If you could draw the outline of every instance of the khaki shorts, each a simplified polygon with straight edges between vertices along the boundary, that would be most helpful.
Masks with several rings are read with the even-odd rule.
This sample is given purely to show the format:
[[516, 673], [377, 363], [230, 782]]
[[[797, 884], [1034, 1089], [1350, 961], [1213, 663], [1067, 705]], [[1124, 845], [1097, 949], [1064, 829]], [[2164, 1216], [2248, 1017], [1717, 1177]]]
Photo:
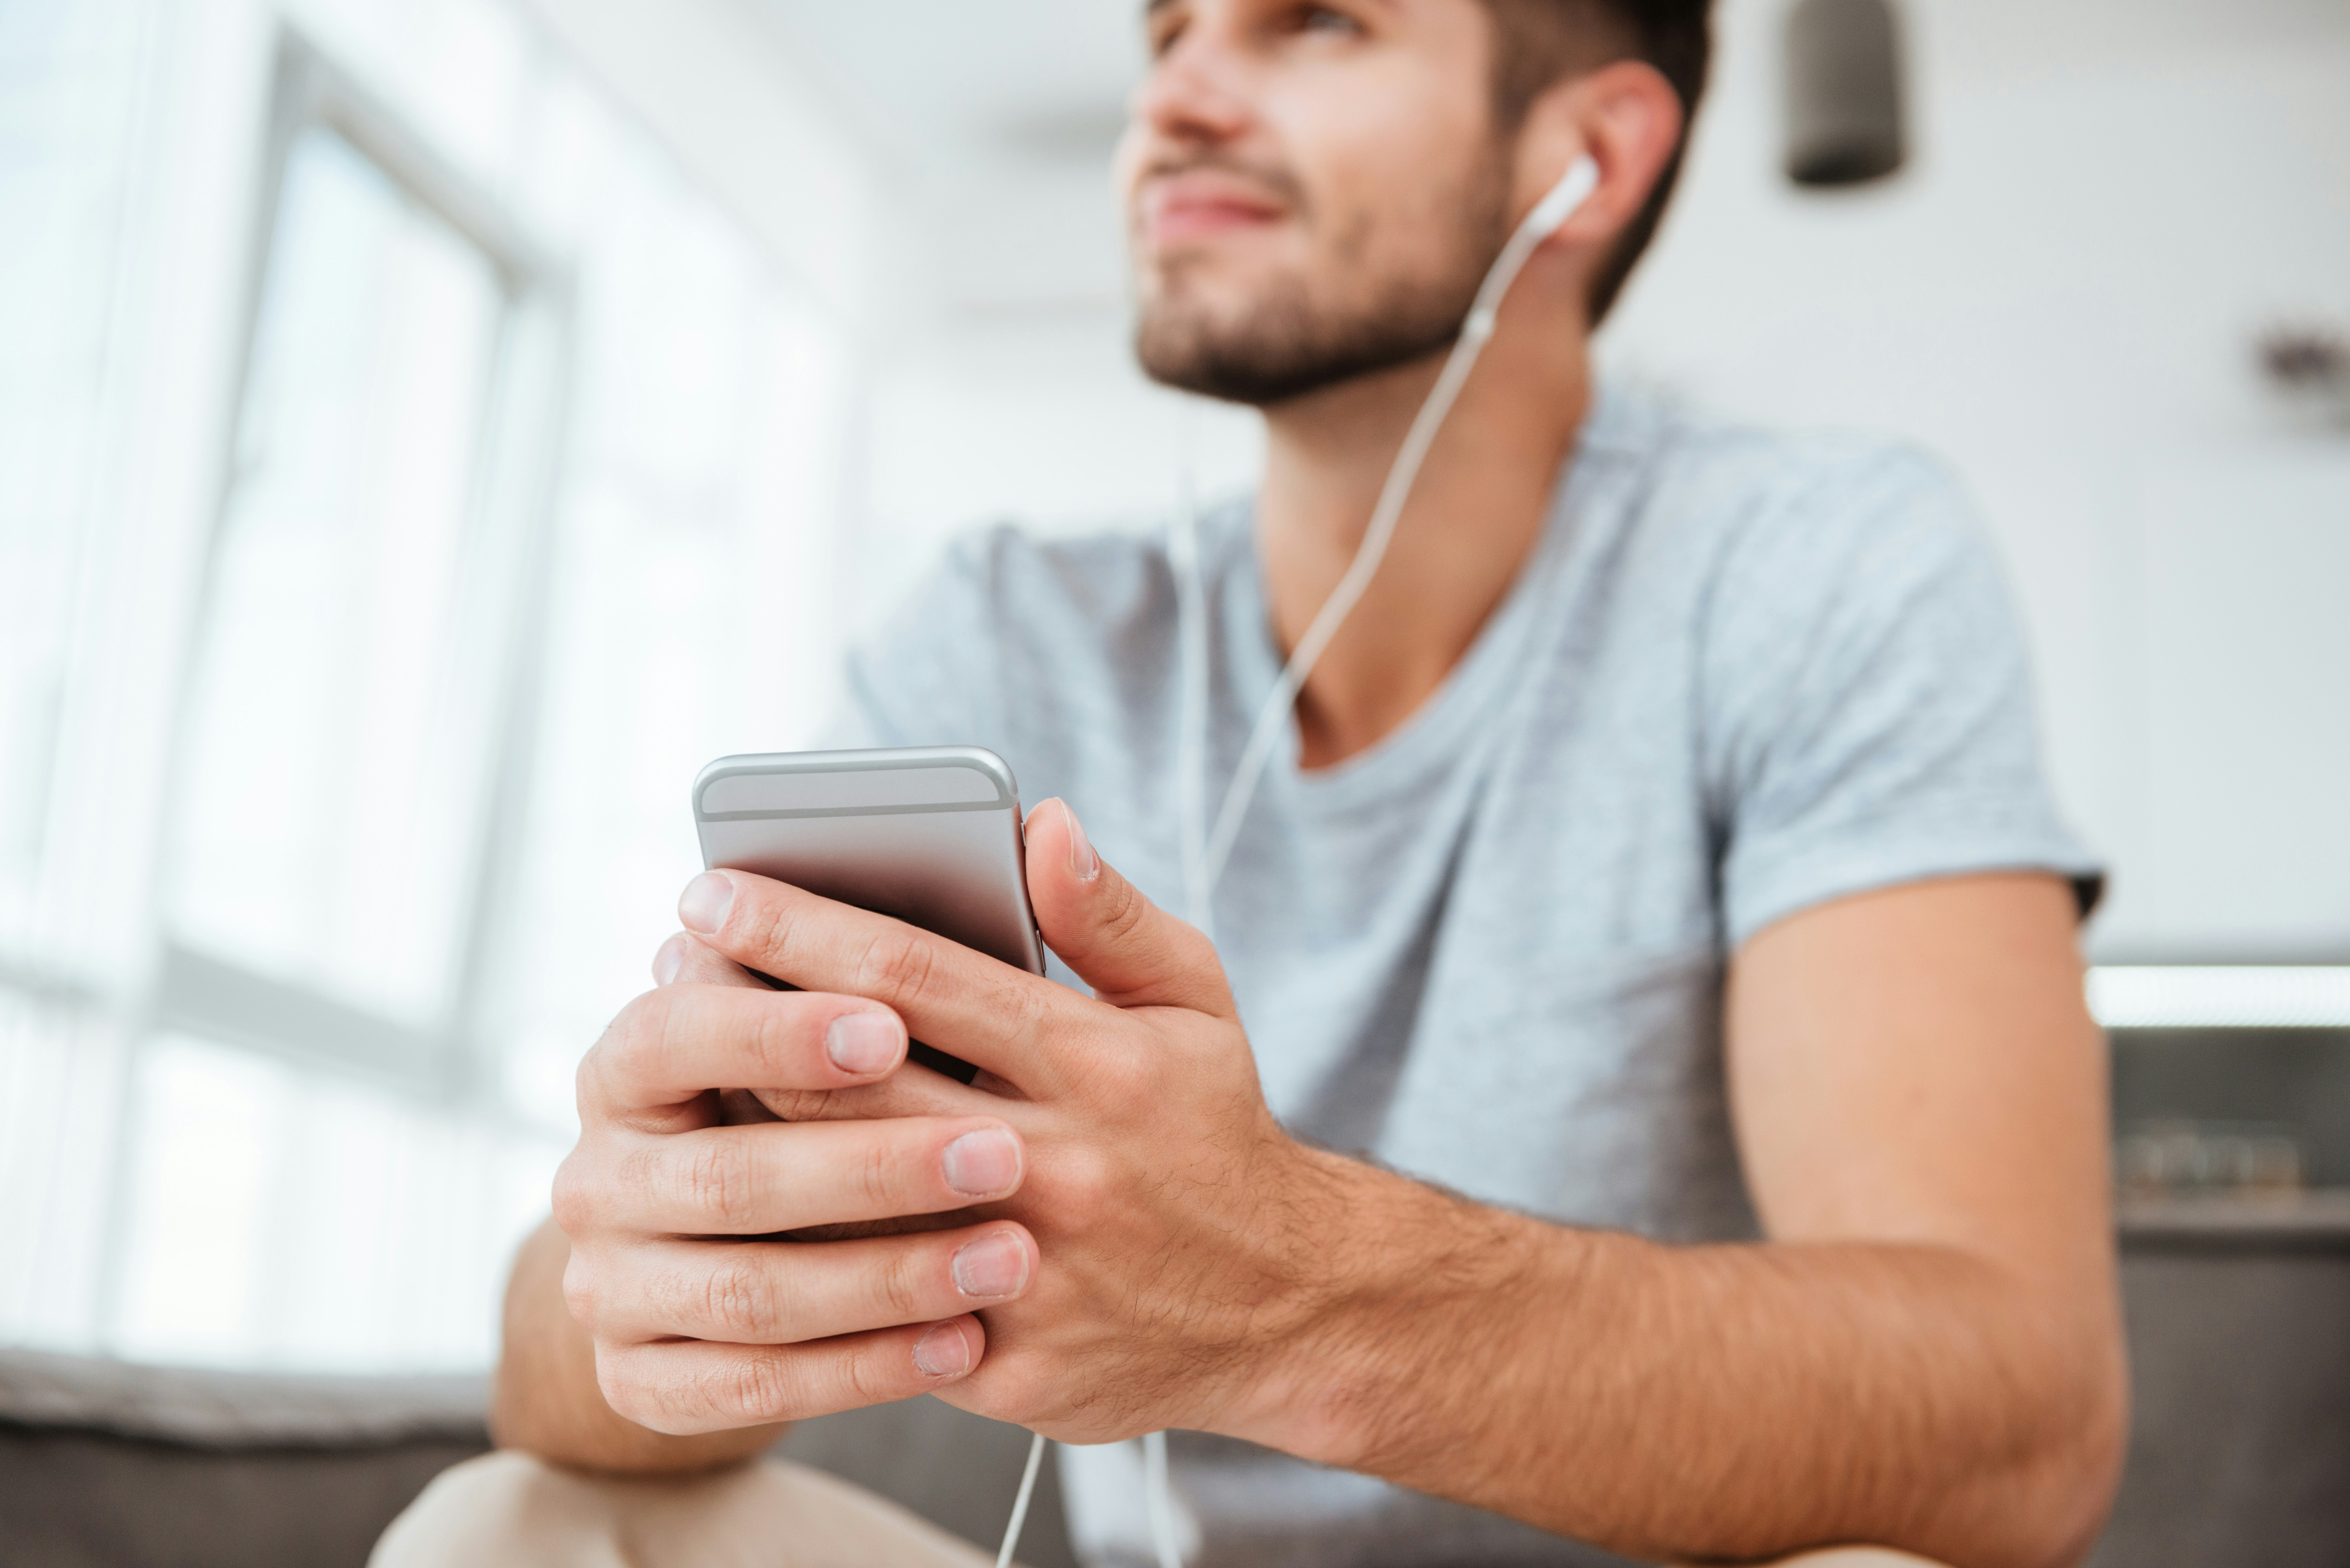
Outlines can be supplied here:
[[[370, 1558], [370, 1568], [988, 1568], [993, 1557], [894, 1504], [822, 1471], [783, 1461], [764, 1460], [691, 1479], [630, 1480], [568, 1471], [518, 1452], [504, 1451], [465, 1462], [440, 1475], [387, 1532]], [[1877, 1549], [1846, 1548], [1787, 1559], [1782, 1568], [1918, 1568], [1923, 1560]]]

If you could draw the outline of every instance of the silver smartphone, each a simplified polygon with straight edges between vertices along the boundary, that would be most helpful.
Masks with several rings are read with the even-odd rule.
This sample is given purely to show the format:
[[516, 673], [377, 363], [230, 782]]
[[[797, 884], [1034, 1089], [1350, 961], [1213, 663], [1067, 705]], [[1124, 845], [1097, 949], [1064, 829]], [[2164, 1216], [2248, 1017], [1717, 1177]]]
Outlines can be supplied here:
[[[899, 919], [1036, 975], [1045, 973], [1045, 950], [1025, 886], [1023, 818], [1014, 775], [1000, 756], [981, 747], [950, 746], [741, 755], [720, 758], [704, 768], [694, 784], [692, 807], [706, 867], [737, 869], [777, 879], [825, 898]], [[910, 1048], [912, 1058], [968, 1084], [977, 1074], [972, 1064], [918, 1042]]]

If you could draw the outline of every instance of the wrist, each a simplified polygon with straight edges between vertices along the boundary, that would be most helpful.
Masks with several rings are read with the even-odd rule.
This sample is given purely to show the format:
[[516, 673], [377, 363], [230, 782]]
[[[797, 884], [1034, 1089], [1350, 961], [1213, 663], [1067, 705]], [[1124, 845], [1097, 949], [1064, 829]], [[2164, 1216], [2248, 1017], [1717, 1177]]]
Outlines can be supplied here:
[[1345, 1469], [1367, 1469], [1394, 1427], [1394, 1417], [1439, 1362], [1459, 1358], [1462, 1314], [1492, 1312], [1512, 1279], [1526, 1272], [1526, 1250], [1515, 1235], [1528, 1221], [1480, 1206], [1364, 1162], [1300, 1146], [1306, 1200], [1295, 1210], [1312, 1216], [1271, 1331], [1254, 1346], [1239, 1395], [1216, 1430], [1307, 1459]]

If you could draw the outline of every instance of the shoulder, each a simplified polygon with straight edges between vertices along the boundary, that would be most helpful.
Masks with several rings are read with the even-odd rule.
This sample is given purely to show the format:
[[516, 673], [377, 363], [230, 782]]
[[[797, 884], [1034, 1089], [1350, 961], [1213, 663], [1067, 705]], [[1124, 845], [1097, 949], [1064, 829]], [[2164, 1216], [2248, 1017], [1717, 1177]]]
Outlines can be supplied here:
[[1963, 484], [1946, 464], [1916, 447], [1880, 436], [1852, 432], [1782, 432], [1739, 425], [1636, 394], [1617, 397], [1595, 425], [1589, 454], [1603, 483], [1616, 485], [1628, 514], [1624, 552], [1628, 569], [1670, 582], [1712, 657], [1736, 659], [1870, 626], [1884, 627], [1926, 611], [1991, 628], [2009, 616], [2000, 556]]
[[1700, 549], [1725, 567], [1839, 557], [1887, 559], [1905, 551], [1945, 558], [1984, 552], [1988, 545], [1961, 483], [1943, 462], [1914, 446], [1879, 435], [1850, 431], [1787, 431], [1760, 429], [1696, 411], [1647, 393], [1610, 391], [1586, 441], [1589, 460], [1636, 493], [1638, 528], [1682, 549]]
[[1001, 524], [961, 535], [950, 544], [925, 590], [916, 597], [932, 611], [951, 611], [957, 619], [983, 621], [1002, 634], [1107, 631], [1162, 610], [1171, 587], [1164, 538], [1157, 533], [1107, 530], [1076, 536], [1043, 537], [1014, 524]]

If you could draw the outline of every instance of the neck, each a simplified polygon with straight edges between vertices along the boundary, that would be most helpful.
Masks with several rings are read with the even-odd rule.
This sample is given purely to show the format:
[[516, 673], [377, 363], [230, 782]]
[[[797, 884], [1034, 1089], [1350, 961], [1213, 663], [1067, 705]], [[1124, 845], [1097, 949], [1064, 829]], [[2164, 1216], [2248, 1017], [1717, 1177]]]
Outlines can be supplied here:
[[[1443, 683], [1502, 601], [1540, 538], [1560, 471], [1590, 406], [1589, 371], [1581, 324], [1520, 318], [1505, 306], [1499, 329], [1428, 454], [1379, 572], [1311, 672], [1297, 702], [1302, 767], [1325, 767], [1367, 749], [1406, 722]], [[1309, 394], [1266, 410], [1267, 454], [1256, 527], [1273, 629], [1285, 658], [1353, 560], [1399, 446], [1442, 366], [1440, 356]]]

